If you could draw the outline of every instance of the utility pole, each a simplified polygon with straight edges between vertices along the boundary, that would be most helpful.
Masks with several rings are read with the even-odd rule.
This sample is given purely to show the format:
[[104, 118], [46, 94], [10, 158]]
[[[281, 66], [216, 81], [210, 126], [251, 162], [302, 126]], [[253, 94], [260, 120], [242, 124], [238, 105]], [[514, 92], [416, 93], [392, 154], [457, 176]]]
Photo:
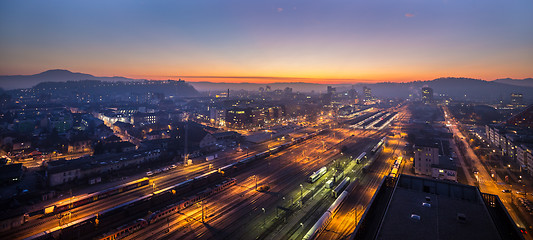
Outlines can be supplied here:
[[300, 184], [301, 192], [301, 207], [303, 207], [303, 186], [304, 185]]
[[204, 208], [204, 201], [201, 201], [202, 213], [202, 223], [206, 222], [205, 221]]
[[187, 117], [185, 124], [185, 128], [184, 145], [184, 166], [187, 166], [188, 162], [188, 119]]
[[68, 221], [69, 223], [71, 219], [72, 200], [72, 189], [70, 189], [70, 193], [69, 204]]

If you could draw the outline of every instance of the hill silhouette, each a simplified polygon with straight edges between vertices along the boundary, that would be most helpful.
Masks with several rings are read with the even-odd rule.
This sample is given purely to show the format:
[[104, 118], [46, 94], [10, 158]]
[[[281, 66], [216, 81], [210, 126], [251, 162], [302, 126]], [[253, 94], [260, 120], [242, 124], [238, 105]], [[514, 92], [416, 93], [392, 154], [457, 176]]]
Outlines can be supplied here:
[[72, 72], [68, 70], [60, 69], [54, 69], [52, 70], [48, 70], [37, 74], [31, 75], [8, 75], [0, 76], [1, 87], [6, 90], [11, 89], [30, 88], [40, 83], [45, 82], [63, 82], [70, 81], [89, 80], [112, 81], [137, 81], [143, 79], [132, 79], [121, 77], [97, 77], [90, 74]]
[[517, 79], [506, 78], [504, 79], [499, 79], [492, 81], [494, 82], [507, 84], [511, 85], [522, 86], [533, 87], [533, 78]]
[[[394, 98], [398, 97], [405, 98], [411, 95], [417, 97], [420, 93], [420, 89], [424, 86], [428, 86], [434, 89], [434, 94], [450, 97], [454, 99], [483, 100], [507, 99], [511, 93], [520, 93], [524, 94], [524, 99], [529, 102], [533, 102], [533, 94], [528, 94], [533, 92], [533, 78], [528, 78], [520, 80], [507, 78], [490, 81], [468, 78], [446, 77], [430, 80], [401, 83], [390, 82], [372, 83], [336, 84], [325, 84], [298, 82], [258, 83], [237, 83], [191, 82], [189, 84], [199, 91], [226, 91], [227, 89], [236, 90], [250, 90], [257, 91], [260, 87], [271, 86], [272, 90], [290, 87], [295, 91], [306, 92], [314, 91], [318, 93], [326, 91], [326, 86], [330, 85], [336, 87], [339, 92], [353, 87], [360, 93], [363, 86], [367, 86], [371, 88], [373, 94], [379, 97], [387, 97]], [[99, 77], [83, 73], [77, 73], [61, 69], [55, 69], [32, 75], [14, 75], [0, 76], [0, 87], [5, 90], [21, 88], [29, 88], [43, 82], [61, 82], [87, 80], [96, 80], [105, 82], [128, 81], [147, 81], [144, 79], [134, 79], [116, 76], [112, 77]]]

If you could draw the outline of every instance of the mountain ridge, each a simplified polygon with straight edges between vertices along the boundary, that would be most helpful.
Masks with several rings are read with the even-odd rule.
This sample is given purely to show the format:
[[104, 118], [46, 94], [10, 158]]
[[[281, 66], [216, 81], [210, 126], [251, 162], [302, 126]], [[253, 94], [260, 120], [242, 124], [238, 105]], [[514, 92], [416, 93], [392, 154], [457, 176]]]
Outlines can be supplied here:
[[[442, 77], [431, 80], [419, 80], [408, 82], [390, 82], [338, 84], [295, 82], [253, 83], [248, 82], [236, 83], [214, 82], [205, 81], [195, 82], [187, 82], [200, 92], [207, 92], [226, 91], [228, 88], [232, 90], [252, 90], [256, 91], [261, 87], [271, 86], [271, 90], [289, 88], [294, 88], [294, 91], [307, 92], [326, 92], [326, 86], [331, 86], [336, 87], [339, 91], [354, 88], [358, 91], [362, 91], [362, 86], [368, 86], [376, 96], [385, 97], [407, 97], [411, 95], [419, 95], [420, 89], [424, 86], [428, 86], [433, 88], [435, 93], [454, 98], [477, 99], [485, 99], [504, 98], [515, 92], [523, 93], [525, 99], [533, 99], [533, 97], [526, 94], [533, 91], [533, 85], [529, 86], [528, 83], [533, 82], [533, 78], [528, 78], [520, 80], [507, 78], [490, 81], [464, 77]], [[144, 81], [147, 79], [135, 79], [117, 76], [111, 77], [97, 77], [90, 74], [73, 72], [63, 69], [53, 69], [32, 75], [8, 75], [0, 76], [0, 88], [6, 90], [20, 88], [30, 88], [41, 82], [58, 82], [88, 80], [113, 81]]]

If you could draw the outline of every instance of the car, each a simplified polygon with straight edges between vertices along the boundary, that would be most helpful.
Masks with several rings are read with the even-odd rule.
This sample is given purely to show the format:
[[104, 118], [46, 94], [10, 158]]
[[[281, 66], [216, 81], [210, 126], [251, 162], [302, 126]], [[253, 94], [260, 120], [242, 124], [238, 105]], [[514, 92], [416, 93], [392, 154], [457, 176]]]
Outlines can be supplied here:
[[170, 166], [170, 169], [175, 169], [177, 166], [174, 164]]
[[521, 195], [525, 195], [525, 193], [521, 191], [516, 191], [516, 194]]
[[504, 193], [508, 193], [512, 192], [508, 189], [505, 189], [501, 191]]
[[152, 171], [148, 171], [147, 173], [146, 171], [146, 176], [152, 176], [153, 174], [153, 172]]

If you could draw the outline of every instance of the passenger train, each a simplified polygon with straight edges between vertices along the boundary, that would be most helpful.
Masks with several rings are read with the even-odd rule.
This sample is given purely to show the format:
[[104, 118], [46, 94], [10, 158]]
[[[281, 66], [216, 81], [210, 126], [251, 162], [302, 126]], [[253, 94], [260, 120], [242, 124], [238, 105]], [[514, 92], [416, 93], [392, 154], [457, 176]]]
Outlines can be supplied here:
[[164, 209], [151, 214], [145, 219], [139, 219], [132, 223], [124, 225], [104, 235], [104, 236], [98, 239], [102, 240], [114, 240], [119, 239], [128, 235], [160, 220], [161, 219], [185, 209], [194, 204], [200, 201], [218, 193], [228, 188], [236, 183], [236, 179], [232, 178], [212, 188], [209, 188], [193, 196], [174, 204], [169, 205]]
[[321, 217], [306, 234], [303, 238], [303, 240], [308, 240], [313, 239], [321, 233], [327, 226], [337, 211], [338, 211], [339, 207], [345, 198], [347, 197], [348, 193], [347, 191], [343, 191], [339, 196], [328, 209]]
[[[225, 166], [217, 170], [214, 170], [194, 178], [174, 185], [137, 199], [131, 201], [126, 204], [130, 205], [141, 204], [147, 201], [158, 203], [164, 203], [172, 200], [173, 196], [188, 192], [195, 188], [202, 187], [220, 180], [221, 178], [230, 176], [237, 172], [242, 171], [257, 160], [267, 157], [296, 144], [316, 136], [325, 130], [321, 130], [302, 137], [296, 138], [291, 141], [267, 150], [234, 163]], [[85, 222], [76, 221], [68, 225], [61, 226], [63, 230], [67, 227], [74, 227], [83, 224], [87, 221], [94, 221], [97, 215], [103, 216], [107, 213], [120, 211], [120, 209], [124, 208], [124, 204], [105, 210], [100, 213], [91, 215], [85, 218]], [[137, 229], [133, 226], [127, 225], [127, 226], [101, 239], [118, 239], [119, 236], [123, 236], [119, 232]], [[52, 229], [28, 238], [29, 239], [45, 239], [49, 235], [57, 234], [58, 229]], [[144, 184], [145, 185], [149, 183], [147, 178], [138, 180], [140, 185]], [[184, 206], [189, 203], [185, 202], [180, 202], [180, 207]], [[134, 223], [138, 226], [144, 224], [138, 221]], [[74, 205], [70, 205], [71, 209]], [[116, 238], [113, 234], [117, 234]], [[116, 190], [118, 191], [125, 191], [124, 190]], [[116, 188], [120, 188], [122, 185]]]

